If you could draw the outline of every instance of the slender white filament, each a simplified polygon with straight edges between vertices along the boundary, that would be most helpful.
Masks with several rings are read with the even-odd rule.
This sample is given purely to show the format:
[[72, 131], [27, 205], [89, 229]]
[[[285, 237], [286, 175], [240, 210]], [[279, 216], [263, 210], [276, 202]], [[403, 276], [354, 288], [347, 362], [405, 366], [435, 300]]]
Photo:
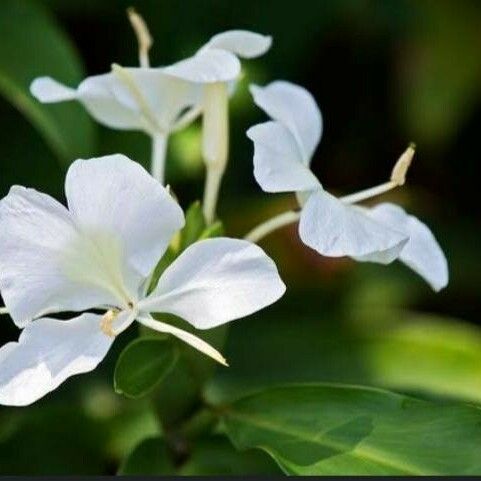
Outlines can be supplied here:
[[255, 243], [266, 236], [270, 233], [284, 226], [297, 222], [300, 218], [300, 212], [288, 211], [271, 218], [262, 223], [250, 231], [244, 238], [244, 239]]
[[159, 332], [171, 334], [176, 337], [225, 366], [229, 366], [228, 365], [225, 359], [217, 350], [201, 339], [191, 333], [154, 319], [150, 317], [140, 316], [142, 317], [137, 317], [137, 321], [143, 325]]

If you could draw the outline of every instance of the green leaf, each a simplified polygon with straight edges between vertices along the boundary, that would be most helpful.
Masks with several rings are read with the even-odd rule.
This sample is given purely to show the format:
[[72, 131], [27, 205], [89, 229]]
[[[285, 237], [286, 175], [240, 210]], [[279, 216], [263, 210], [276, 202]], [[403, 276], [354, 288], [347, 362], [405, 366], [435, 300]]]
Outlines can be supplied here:
[[30, 120], [42, 135], [49, 146], [59, 159], [67, 163], [80, 156], [89, 154], [93, 151], [94, 131], [93, 123], [80, 105], [72, 102], [55, 105], [43, 105], [30, 95], [29, 86], [35, 77], [48, 75], [74, 87], [82, 80], [83, 72], [79, 58], [68, 39], [48, 13], [33, 1], [27, 0], [3, 0], [0, 18], [0, 35], [3, 40], [0, 44], [0, 93]]
[[409, 392], [424, 396], [440, 396], [481, 403], [481, 328], [456, 319], [387, 308], [352, 309], [357, 319], [348, 319], [340, 312], [330, 311], [323, 300], [324, 310], [313, 316], [312, 305], [319, 302], [304, 294], [301, 299], [294, 294], [291, 299], [284, 300], [262, 315], [256, 315], [232, 325], [225, 353], [230, 362], [229, 370], [218, 370], [215, 377], [208, 387], [207, 394], [212, 401], [231, 399], [250, 390], [286, 382], [338, 382], [364, 384]]
[[158, 263], [155, 268], [151, 278], [149, 286], [147, 291], [149, 295], [153, 291], [158, 283], [161, 276], [167, 267], [176, 259], [177, 255], [177, 251], [171, 244], [167, 250]]
[[228, 439], [223, 436], [215, 436], [208, 438], [202, 438], [196, 441], [196, 445], [191, 455], [188, 460], [179, 470], [178, 475], [185, 476], [189, 476], [193, 475], [197, 476], [236, 475], [257, 475], [280, 474], [279, 468], [268, 455], [256, 450], [239, 451], [234, 448]]
[[185, 216], [185, 225], [181, 232], [180, 249], [181, 252], [198, 240], [201, 235], [206, 228], [206, 224], [200, 201], [195, 201], [187, 210]]
[[114, 374], [114, 386], [117, 393], [125, 395], [129, 397], [136, 398], [146, 395], [158, 385], [172, 369], [177, 361], [177, 351], [172, 343], [167, 340], [155, 337], [156, 338], [141, 337], [131, 342], [122, 352], [117, 361]]
[[418, 400], [381, 390], [343, 385], [294, 385], [268, 389], [240, 400], [224, 410], [224, 419], [227, 432], [234, 444], [240, 449], [258, 447], [269, 453], [287, 474], [308, 475], [449, 475], [481, 474], [481, 458], [478, 453], [481, 440], [481, 409], [464, 405], [443, 405]]
[[175, 473], [175, 468], [169, 458], [167, 448], [163, 439], [159, 437], [151, 437], [140, 442], [123, 462], [118, 472], [119, 475], [170, 475]]

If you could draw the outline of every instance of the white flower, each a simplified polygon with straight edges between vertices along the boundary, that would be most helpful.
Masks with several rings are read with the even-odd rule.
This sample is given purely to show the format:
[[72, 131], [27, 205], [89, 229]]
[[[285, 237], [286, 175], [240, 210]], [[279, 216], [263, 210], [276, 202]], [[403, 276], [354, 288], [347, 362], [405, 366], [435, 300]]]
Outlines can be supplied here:
[[245, 58], [253, 58], [262, 55], [270, 48], [272, 41], [271, 37], [243, 30], [233, 30], [216, 35], [193, 56], [164, 69], [164, 72], [176, 77], [181, 81], [188, 81], [194, 85], [202, 87], [202, 105], [203, 119], [202, 150], [204, 161], [206, 165], [206, 181], [203, 206], [204, 214], [209, 224], [214, 220], [218, 193], [222, 177], [227, 164], [229, 140], [228, 101], [229, 94], [234, 90], [236, 82], [241, 72], [241, 66], [238, 57]]
[[[198, 329], [208, 329], [248, 315], [276, 301], [286, 291], [274, 263], [261, 249], [247, 241], [221, 238], [200, 241], [190, 246], [166, 269], [152, 293], [145, 294], [152, 272], [168, 246], [171, 238], [184, 224], [183, 212], [167, 191], [138, 164], [120, 154], [101, 158], [75, 161], [68, 171], [65, 188], [68, 210], [52, 198], [35, 190], [14, 186], [6, 197], [0, 201], [0, 290], [9, 313], [17, 326], [23, 329], [18, 342], [11, 342], [0, 348], [0, 403], [7, 405], [27, 405], [53, 390], [69, 376], [94, 369], [105, 356], [115, 337], [135, 321], [162, 332], [170, 333], [220, 362], [226, 362], [218, 352], [193, 334], [153, 319], [150, 313], [169, 313], [181, 317]], [[95, 309], [107, 311], [103, 316], [88, 312], [67, 321], [42, 317], [54, 313]]]
[[42, 103], [53, 103], [72, 100], [77, 100], [83, 105], [92, 117], [100, 123], [110, 128], [125, 130], [140, 130], [152, 136], [159, 134], [169, 134], [185, 124], [186, 109], [196, 109], [200, 100], [200, 89], [189, 82], [180, 82], [178, 78], [167, 75], [162, 68], [122, 67], [114, 65], [112, 72], [89, 77], [82, 81], [76, 89], [68, 87], [49, 77], [39, 77], [32, 82], [30, 89], [32, 94]]
[[[223, 84], [230, 81], [231, 89], [240, 73], [240, 64], [236, 55], [248, 58], [260, 55], [268, 49], [271, 42], [270, 38], [255, 33], [240, 31], [231, 31], [214, 36], [195, 56], [169, 67], [150, 68], [145, 61], [141, 67], [122, 67], [114, 64], [110, 73], [88, 77], [75, 89], [68, 87], [49, 77], [41, 77], [34, 80], [30, 88], [32, 94], [42, 103], [53, 103], [74, 100], [79, 101], [94, 119], [106, 126], [114, 129], [143, 131], [153, 139], [152, 175], [163, 183], [166, 145], [170, 134], [181, 129], [197, 118], [204, 107], [213, 105], [211, 100], [206, 102], [206, 98], [219, 98], [222, 104], [227, 102], [227, 89], [224, 97]], [[216, 122], [213, 128], [215, 132], [214, 140], [209, 142], [216, 147], [220, 139], [223, 146], [227, 139], [227, 133], [218, 131]], [[213, 135], [208, 135], [203, 137], [211, 139]], [[207, 119], [213, 118], [207, 112]], [[215, 94], [220, 91], [220, 98]], [[211, 87], [203, 88], [205, 84]]]
[[[384, 203], [370, 209], [352, 204], [379, 194], [404, 183], [406, 171], [415, 151], [410, 147], [396, 164], [389, 182], [365, 191], [338, 199], [324, 190], [320, 183], [310, 169], [310, 161], [322, 135], [322, 116], [312, 95], [302, 87], [281, 81], [276, 81], [264, 87], [250, 86], [255, 103], [274, 120], [254, 126], [248, 130], [247, 135], [254, 143], [254, 176], [265, 192], [296, 192], [302, 208], [300, 215], [299, 234], [304, 243], [324, 256], [349, 256], [360, 261], [369, 261], [387, 264], [398, 258], [421, 276], [437, 291], [448, 284], [448, 271], [446, 259], [440, 247], [428, 227], [396, 205]], [[294, 220], [292, 215], [285, 219], [286, 223]]]

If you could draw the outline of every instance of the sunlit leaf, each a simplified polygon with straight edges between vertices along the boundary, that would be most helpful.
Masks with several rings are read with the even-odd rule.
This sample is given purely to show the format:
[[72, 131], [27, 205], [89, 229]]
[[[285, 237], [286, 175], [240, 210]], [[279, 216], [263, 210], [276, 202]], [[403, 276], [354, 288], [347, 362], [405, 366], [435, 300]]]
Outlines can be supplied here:
[[[226, 354], [230, 362], [229, 370], [218, 370], [207, 391], [213, 399], [228, 399], [259, 387], [286, 382], [342, 382], [372, 385], [430, 396], [442, 396], [481, 403], [481, 328], [459, 320], [438, 316], [397, 310], [393, 308], [367, 306], [353, 308], [350, 318], [343, 313], [329, 308], [324, 299], [318, 301], [306, 293], [301, 299], [295, 296], [282, 302], [263, 315], [244, 320], [231, 328]], [[317, 315], [312, 312], [320, 302], [324, 305]]]
[[442, 405], [414, 399], [381, 390], [341, 385], [294, 385], [268, 389], [240, 400], [225, 409], [224, 418], [227, 432], [235, 445], [241, 449], [257, 447], [266, 451], [275, 459], [286, 473], [301, 475], [408, 475], [481, 474], [481, 459], [478, 446], [481, 441], [481, 409], [462, 405]]

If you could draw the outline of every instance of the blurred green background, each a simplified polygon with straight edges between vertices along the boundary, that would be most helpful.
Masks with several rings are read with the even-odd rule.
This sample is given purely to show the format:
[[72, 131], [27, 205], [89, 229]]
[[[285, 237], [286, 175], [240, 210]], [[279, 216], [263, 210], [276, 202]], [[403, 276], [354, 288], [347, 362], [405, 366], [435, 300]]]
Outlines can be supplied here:
[[[206, 390], [211, 399], [223, 399], [259, 385], [284, 381], [328, 380], [375, 385], [428, 397], [481, 401], [480, 244], [478, 142], [481, 130], [481, 4], [473, 0], [302, 0], [292, 1], [162, 0], [2, 0], [0, 15], [0, 196], [4, 196], [12, 184], [28, 185], [63, 200], [63, 176], [72, 159], [121, 152], [146, 165], [149, 161], [149, 140], [141, 133], [112, 131], [93, 123], [78, 104], [42, 106], [28, 95], [28, 85], [35, 76], [50, 75], [75, 87], [84, 76], [106, 72], [112, 63], [137, 65], [136, 43], [124, 11], [132, 4], [146, 18], [155, 40], [150, 59], [153, 65], [168, 64], [191, 54], [214, 34], [235, 27], [273, 35], [273, 48], [265, 57], [244, 63], [244, 77], [231, 103], [231, 156], [219, 209], [230, 236], [241, 236], [256, 224], [295, 202], [290, 196], [263, 194], [252, 176], [252, 146], [244, 131], [265, 116], [253, 105], [247, 90], [248, 84], [283, 79], [302, 84], [314, 94], [324, 116], [324, 135], [313, 162], [314, 171], [328, 190], [345, 194], [383, 182], [409, 141], [417, 142], [417, 153], [405, 187], [383, 197], [401, 204], [430, 225], [448, 256], [451, 278], [448, 288], [436, 295], [416, 275], [399, 264], [384, 266], [321, 258], [299, 242], [294, 226], [266, 238], [261, 244], [274, 258], [289, 289], [285, 299], [260, 314], [234, 324], [225, 350], [232, 368], [218, 372]], [[95, 374], [74, 378], [31, 408], [0, 408], [0, 474], [51, 474], [114, 473], [121, 459], [141, 439], [159, 432], [155, 418], [144, 401], [127, 401], [114, 394], [111, 384], [116, 355], [130, 338], [125, 335]], [[167, 178], [184, 208], [202, 195], [203, 171], [200, 150], [199, 124], [173, 136], [169, 149]], [[0, 341], [14, 340], [19, 334], [7, 317], [1, 317]]]

